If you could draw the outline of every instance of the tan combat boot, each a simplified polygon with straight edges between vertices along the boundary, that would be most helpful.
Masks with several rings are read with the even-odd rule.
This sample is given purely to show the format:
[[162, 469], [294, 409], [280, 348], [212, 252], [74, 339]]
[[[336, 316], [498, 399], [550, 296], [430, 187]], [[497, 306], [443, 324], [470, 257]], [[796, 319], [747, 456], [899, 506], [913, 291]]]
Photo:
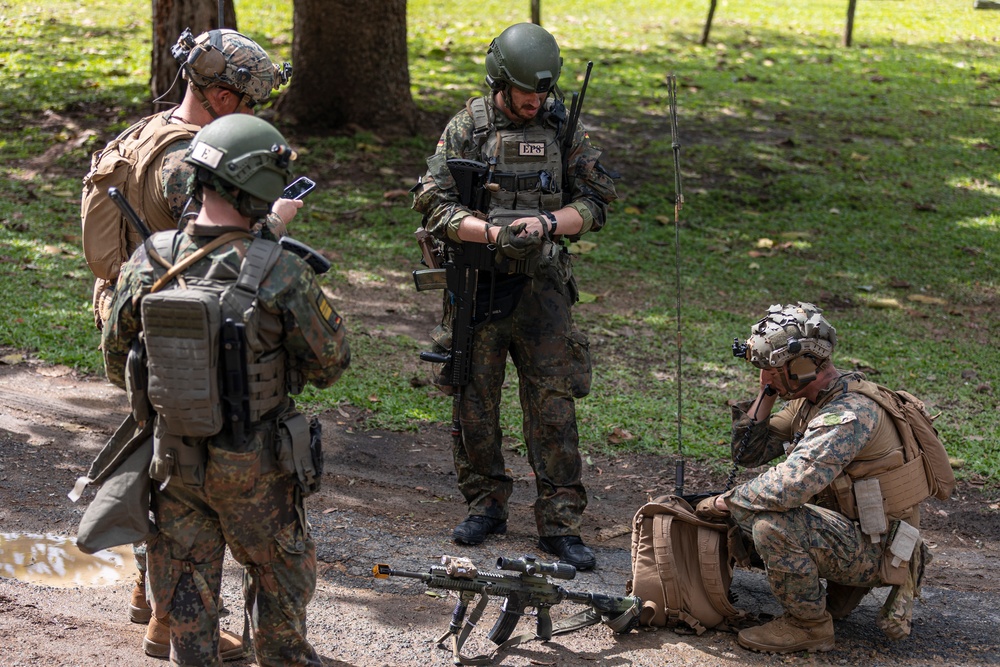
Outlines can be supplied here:
[[738, 641], [741, 646], [752, 650], [771, 653], [788, 653], [806, 650], [815, 651], [831, 651], [835, 646], [832, 616], [828, 613], [824, 613], [824, 617], [817, 620], [805, 620], [786, 615], [760, 626], [743, 629], [738, 634]]
[[136, 580], [131, 596], [129, 607], [129, 618], [131, 622], [145, 624], [149, 622], [152, 615], [152, 611], [146, 595], [145, 578], [143, 574], [139, 573]]
[[[148, 655], [153, 657], [167, 659], [170, 654], [170, 633], [169, 618], [158, 619], [151, 616], [143, 643], [144, 652]], [[234, 660], [243, 657], [243, 647], [241, 638], [233, 633], [225, 630], [220, 630], [220, 640], [219, 645], [222, 661]]]

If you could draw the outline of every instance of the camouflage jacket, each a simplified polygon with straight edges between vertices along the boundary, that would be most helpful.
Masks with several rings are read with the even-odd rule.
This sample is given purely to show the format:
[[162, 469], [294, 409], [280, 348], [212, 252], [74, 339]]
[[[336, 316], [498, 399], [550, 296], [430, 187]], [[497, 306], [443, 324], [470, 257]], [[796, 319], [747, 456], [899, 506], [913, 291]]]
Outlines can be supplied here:
[[[344, 324], [317, 282], [314, 272], [302, 259], [290, 252], [282, 252], [276, 264], [260, 284], [257, 294], [257, 306], [269, 317], [263, 318], [259, 335], [266, 352], [283, 348], [291, 365], [301, 371], [304, 381], [325, 388], [336, 381], [351, 362]], [[155, 274], [145, 244], [138, 247], [120, 274], [111, 308], [111, 318], [105, 325], [102, 335], [106, 374], [112, 383], [125, 388], [124, 369], [130, 347], [141, 331], [140, 301], [155, 281]], [[251, 238], [243, 238], [219, 247], [184, 271], [184, 276], [210, 276], [219, 280], [236, 279]], [[195, 252], [221, 234], [232, 232], [235, 228], [198, 226], [192, 220], [177, 239], [175, 261]]]
[[[447, 239], [450, 226], [452, 240], [458, 238], [453, 228], [472, 211], [461, 205], [455, 183], [446, 165], [446, 159], [459, 158], [486, 162], [487, 156], [482, 155], [481, 144], [474, 136], [475, 124], [467, 106], [452, 118], [439, 139], [435, 153], [427, 159], [428, 170], [414, 191], [413, 209], [427, 216], [425, 228], [439, 239]], [[612, 177], [598, 164], [602, 151], [593, 145], [582, 123], [578, 123], [567, 161], [571, 194], [569, 205], [579, 211], [584, 220], [583, 232], [600, 230], [606, 222], [608, 205], [618, 198]], [[499, 129], [518, 126], [498, 109], [490, 96], [486, 102], [494, 107], [494, 128]], [[530, 123], [543, 124], [546, 112], [551, 110], [555, 102], [551, 97], [546, 100], [544, 110]], [[552, 141], [557, 141], [556, 130], [552, 129]]]
[[[741, 402], [733, 407], [733, 450], [741, 465], [752, 467], [762, 465], [787, 453], [786, 459], [729, 492], [727, 502], [738, 521], [745, 512], [784, 511], [796, 508], [810, 502], [830, 485], [870, 442], [884, 412], [873, 400], [857, 393], [842, 391], [843, 378], [838, 378], [817, 397], [816, 404], [802, 398], [789, 401], [780, 411], [752, 425], [746, 447], [741, 447], [752, 422], [746, 411], [753, 401]], [[804, 414], [814, 410], [817, 405], [821, 406], [815, 415], [811, 415], [802, 432], [792, 433], [792, 425], [800, 422]]]

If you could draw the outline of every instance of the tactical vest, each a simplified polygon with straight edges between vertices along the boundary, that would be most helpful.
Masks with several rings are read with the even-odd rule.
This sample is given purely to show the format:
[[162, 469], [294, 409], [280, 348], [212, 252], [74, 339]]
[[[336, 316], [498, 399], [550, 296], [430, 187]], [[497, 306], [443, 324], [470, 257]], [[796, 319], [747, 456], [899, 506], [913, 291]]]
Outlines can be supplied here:
[[[259, 334], [264, 330], [281, 330], [276, 317], [256, 307], [257, 289], [277, 261], [281, 251], [279, 244], [258, 238], [251, 243], [235, 280], [225, 280], [209, 275], [195, 275], [188, 269], [194, 261], [208, 254], [203, 249], [175, 263], [176, 240], [181, 232], [155, 233], [147, 242], [147, 247], [173, 267], [169, 269], [151, 261], [157, 280], [150, 293], [144, 296], [140, 306], [147, 359], [148, 397], [165, 433], [178, 436], [209, 437], [219, 432], [223, 425], [219, 379], [220, 331], [227, 319], [243, 325], [245, 334], [246, 384], [249, 403], [249, 422], [256, 425], [265, 414], [281, 405], [287, 395], [286, 354], [283, 348], [265, 349]], [[216, 241], [209, 250], [222, 244]]]
[[[201, 127], [191, 124], [169, 122], [172, 110], [144, 118], [124, 131], [103, 149], [93, 153], [90, 170], [84, 178], [81, 206], [82, 237], [84, 253], [91, 271], [100, 279], [114, 282], [122, 265], [143, 240], [127, 224], [118, 208], [107, 195], [108, 187], [117, 187], [153, 232], [176, 228], [176, 222], [162, 195], [161, 184], [148, 182], [152, 178], [159, 179], [159, 173], [150, 173], [150, 166], [170, 143], [192, 138]], [[151, 192], [155, 201], [148, 199]]]
[[[856, 521], [860, 516], [857, 483], [877, 479], [885, 517], [888, 521], [903, 520], [916, 526], [919, 521], [918, 505], [932, 495], [922, 457], [906, 450], [892, 418], [880, 404], [878, 421], [867, 444], [833, 482], [817, 496], [816, 503], [839, 512]], [[877, 385], [866, 380], [843, 379], [842, 391], [831, 390], [814, 405], [803, 401], [791, 424], [793, 433], [804, 433], [809, 422], [820, 413], [825, 406], [846, 392], [855, 392], [870, 397], [878, 390]]]
[[490, 223], [504, 225], [519, 217], [562, 208], [562, 176], [563, 166], [561, 145], [556, 129], [541, 123], [531, 123], [526, 126], [497, 129], [495, 125], [495, 109], [490, 96], [470, 99], [466, 106], [474, 122], [474, 138], [481, 146], [480, 151], [484, 160], [494, 164], [490, 179], [499, 189], [492, 192], [489, 215]]

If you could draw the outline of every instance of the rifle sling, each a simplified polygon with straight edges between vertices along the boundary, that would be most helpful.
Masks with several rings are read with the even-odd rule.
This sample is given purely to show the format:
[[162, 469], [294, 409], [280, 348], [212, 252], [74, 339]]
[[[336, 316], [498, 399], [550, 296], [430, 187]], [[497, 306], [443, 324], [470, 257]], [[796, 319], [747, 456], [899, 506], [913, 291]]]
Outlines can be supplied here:
[[187, 268], [210, 253], [213, 250], [225, 244], [238, 238], [251, 236], [248, 232], [236, 231], [221, 235], [204, 246], [194, 253], [186, 257], [179, 262], [170, 267], [168, 271], [155, 282], [151, 288], [150, 292], [154, 293], [160, 290], [172, 280], [176, 276], [181, 273]]

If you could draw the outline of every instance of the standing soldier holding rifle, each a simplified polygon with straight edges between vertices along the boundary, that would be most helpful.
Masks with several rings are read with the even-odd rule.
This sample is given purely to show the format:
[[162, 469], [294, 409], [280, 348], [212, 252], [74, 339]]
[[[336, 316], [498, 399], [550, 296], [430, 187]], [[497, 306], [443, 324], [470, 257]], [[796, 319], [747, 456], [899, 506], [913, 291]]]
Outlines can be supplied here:
[[582, 481], [574, 400], [590, 393], [591, 369], [588, 340], [572, 323], [571, 308], [578, 296], [565, 241], [605, 226], [608, 204], [617, 198], [612, 177], [597, 163], [601, 154], [578, 121], [582, 92], [567, 111], [556, 86], [563, 62], [554, 36], [539, 26], [525, 22], [507, 28], [491, 43], [486, 56], [488, 94], [470, 101], [447, 125], [415, 191], [413, 208], [424, 215], [424, 229], [445, 245], [444, 266], [449, 273], [442, 336], [434, 337], [449, 351], [444, 383], [455, 391], [454, 459], [460, 488], [468, 505], [468, 517], [455, 528], [452, 536], [458, 544], [481, 544], [489, 535], [505, 533], [513, 481], [505, 471], [499, 415], [500, 396], [508, 353], [518, 370], [525, 442], [538, 487], [535, 514], [541, 549], [582, 570], [593, 568], [597, 558], [579, 537], [587, 497]]

